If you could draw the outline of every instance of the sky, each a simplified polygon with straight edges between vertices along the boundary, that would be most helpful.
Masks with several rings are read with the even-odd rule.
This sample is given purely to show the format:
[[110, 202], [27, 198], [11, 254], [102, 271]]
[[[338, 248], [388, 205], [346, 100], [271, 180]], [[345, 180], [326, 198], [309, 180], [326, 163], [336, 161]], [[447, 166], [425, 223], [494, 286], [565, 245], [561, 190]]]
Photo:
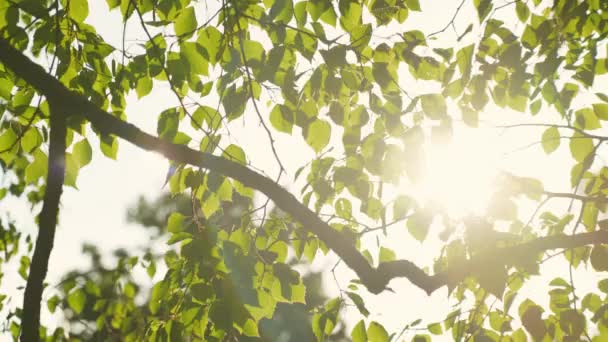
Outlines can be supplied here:
[[[110, 251], [120, 247], [134, 249], [148, 241], [147, 232], [139, 226], [126, 222], [126, 210], [142, 194], [151, 200], [161, 193], [168, 163], [156, 154], [142, 151], [126, 142], [120, 142], [118, 157], [116, 161], [105, 158], [96, 148], [92, 163], [80, 171], [77, 183], [79, 189], [65, 188], [61, 203], [61, 211], [55, 246], [51, 257], [47, 280], [51, 285], [57, 282], [65, 272], [74, 268], [86, 268], [89, 262], [82, 256], [81, 247], [83, 242], [94, 243], [103, 250]], [[449, 200], [458, 212], [469, 206], [483, 205], [491, 175], [501, 170], [509, 171], [518, 175], [541, 178], [549, 191], [569, 191], [569, 169], [572, 164], [568, 149], [563, 147], [547, 157], [538, 144], [525, 149], [521, 148], [540, 140], [542, 131], [537, 128], [497, 129], [496, 125], [531, 121], [528, 116], [490, 107], [482, 117], [479, 129], [471, 129], [456, 121], [455, 135], [449, 151], [437, 152], [432, 169], [453, 170], [451, 175], [439, 173], [433, 177], [443, 182], [452, 191], [439, 196], [450, 196], [465, 189], [470, 190], [472, 198]], [[387, 291], [377, 296], [365, 294], [367, 307], [371, 312], [370, 320], [382, 322], [389, 332], [398, 332], [409, 322], [421, 317], [427, 324], [443, 318], [454, 303], [447, 300], [447, 290], [443, 288], [428, 296], [403, 278], [391, 281], [392, 293]], [[277, 167], [268, 146], [265, 134], [253, 115], [246, 115], [249, 121], [233, 123], [231, 127], [232, 139], [245, 148], [250, 162], [270, 175], [276, 175]], [[128, 120], [147, 132], [156, 133], [156, 116], [160, 109], [177, 104], [167, 86], [155, 86], [152, 93], [139, 101], [133, 93], [128, 99]], [[451, 18], [461, 0], [430, 0], [421, 2], [423, 13], [411, 13], [406, 23], [409, 29], [421, 29], [429, 33], [441, 29]], [[277, 148], [288, 174], [281, 183], [289, 189], [300, 189], [292, 181], [295, 170], [315, 155], [297, 133], [292, 136], [276, 133]], [[398, 256], [430, 266], [437, 252], [438, 241], [422, 244], [415, 242], [402, 227], [385, 242]], [[105, 1], [91, 0], [88, 21], [107, 42], [117, 47], [121, 45], [122, 30], [120, 12], [116, 10], [108, 13]], [[337, 283], [328, 271], [335, 263], [335, 256], [331, 256], [315, 261], [311, 268], [327, 271], [325, 285], [329, 293], [337, 294], [338, 284], [344, 289], [353, 277], [353, 272], [342, 265], [336, 269]], [[8, 210], [19, 224], [19, 228], [29, 233], [36, 231], [31, 208], [22, 201], [12, 198], [4, 202], [1, 210]], [[547, 277], [555, 275], [567, 276], [567, 268], [557, 260], [548, 264], [543, 277], [535, 277], [523, 288], [523, 293], [545, 293]], [[10, 265], [1, 289], [13, 291], [24, 284], [16, 272], [18, 265]], [[476, 15], [471, 2], [467, 1], [455, 23], [460, 33]], [[137, 21], [131, 20], [127, 24], [126, 45], [133, 44], [141, 35]], [[576, 286], [591, 288], [600, 275], [582, 271]], [[354, 308], [347, 306], [346, 315], [350, 327], [361, 318]], [[449, 29], [437, 37], [440, 41], [450, 43], [457, 36]], [[554, 119], [554, 113], [542, 113], [533, 119], [536, 123]], [[555, 199], [546, 208], [563, 209], [568, 204]], [[56, 318], [43, 314], [43, 323], [52, 326], [59, 323]], [[22, 298], [16, 294], [11, 305], [20, 305]], [[373, 248], [375, 237], [370, 237], [366, 242]], [[415, 95], [425, 92], [423, 88], [410, 91]], [[139, 270], [141, 279], [145, 279], [144, 270]], [[436, 195], [437, 190], [423, 190]], [[533, 207], [529, 206], [523, 211], [531, 211]], [[168, 248], [161, 243], [157, 248]], [[45, 297], [53, 295], [47, 291]], [[474, 36], [465, 38], [474, 40]]]

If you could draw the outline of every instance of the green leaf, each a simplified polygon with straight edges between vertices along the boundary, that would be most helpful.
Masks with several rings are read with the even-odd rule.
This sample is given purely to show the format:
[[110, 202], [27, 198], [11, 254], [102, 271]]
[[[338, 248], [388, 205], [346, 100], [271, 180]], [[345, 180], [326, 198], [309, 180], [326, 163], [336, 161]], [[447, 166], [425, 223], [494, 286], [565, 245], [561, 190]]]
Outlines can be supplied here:
[[149, 77], [140, 77], [137, 81], [136, 88], [136, 92], [138, 99], [140, 99], [145, 96], [149, 94], [152, 89], [153, 85], [153, 80]]
[[465, 80], [468, 80], [470, 77], [472, 65], [471, 64], [475, 45], [471, 44], [457, 51], [457, 61], [460, 73]]
[[545, 335], [547, 331], [545, 324], [542, 318], [542, 313], [543, 311], [541, 307], [532, 303], [527, 304], [532, 301], [526, 301], [521, 304], [519, 310], [522, 323], [524, 327], [532, 337], [536, 340], [541, 340]]
[[293, 113], [290, 109], [283, 105], [277, 104], [279, 105], [275, 105], [270, 114], [270, 121], [273, 127], [278, 131], [286, 133], [291, 134], [293, 126], [294, 121], [294, 117]]
[[25, 152], [30, 153], [36, 148], [42, 144], [43, 138], [39, 132], [37, 128], [30, 128], [23, 136], [21, 140], [21, 146]]
[[597, 245], [593, 247], [590, 256], [590, 261], [593, 268], [597, 271], [604, 272], [608, 271], [608, 247], [604, 245]]
[[484, 20], [492, 10], [492, 1], [490, 0], [474, 0], [474, 4], [477, 10], [478, 15], [480, 23], [484, 21]]
[[440, 323], [432, 323], [427, 326], [427, 329], [431, 334], [436, 335], [441, 335], [443, 332], [442, 327]]
[[288, 248], [285, 242], [281, 241], [279, 241], [275, 243], [267, 250], [276, 254], [276, 261], [279, 262], [283, 262], [287, 259]]
[[86, 296], [85, 291], [79, 288], [74, 291], [73, 291], [68, 295], [67, 300], [69, 306], [76, 314], [80, 314], [81, 313], [86, 301]]
[[311, 33], [314, 37], [314, 33], [306, 29], [301, 29], [301, 32], [297, 32], [295, 39], [296, 47], [297, 51], [301, 53], [305, 58], [311, 61], [317, 50], [318, 43], [316, 38], [311, 37]]
[[171, 234], [171, 235], [168, 241], [167, 242], [168, 245], [171, 245], [181, 241], [187, 240], [192, 238], [192, 234], [191, 234], [187, 232], [179, 232], [177, 233]]
[[542, 104], [542, 103], [541, 99], [538, 99], [530, 104], [530, 112], [533, 116], [534, 115], [538, 114], [541, 108]]
[[248, 319], [243, 326], [243, 335], [250, 337], [259, 337], [260, 335], [258, 330], [258, 326], [252, 319]]
[[[12, 129], [10, 128], [4, 130], [4, 131], [0, 136], [0, 151], [7, 151], [0, 153], [0, 157], [8, 164], [13, 158], [18, 149], [19, 144], [17, 142], [18, 137]], [[11, 145], [13, 147], [10, 151]]]
[[306, 135], [305, 136], [306, 141], [310, 147], [312, 147], [315, 152], [319, 153], [324, 147], [328, 145], [331, 135], [331, 127], [329, 123], [323, 120], [317, 119], [311, 123], [304, 131]]
[[27, 166], [25, 170], [25, 179], [27, 183], [31, 184], [37, 182], [39, 178], [46, 176], [48, 168], [48, 159], [46, 155], [39, 149], [34, 152], [33, 157], [34, 155], [34, 161]]
[[597, 103], [592, 105], [596, 117], [602, 120], [608, 120], [608, 104], [601, 103]]
[[379, 256], [379, 263], [388, 262], [396, 260], [396, 255], [394, 251], [390, 249], [385, 247], [381, 247], [380, 249]]
[[351, 337], [353, 342], [366, 342], [368, 341], [367, 336], [367, 334], [364, 320], [360, 320], [354, 327], [351, 333]]
[[361, 314], [367, 317], [370, 313], [365, 306], [365, 303], [363, 299], [357, 294], [353, 292], [347, 291], [345, 292], [348, 296], [353, 302]]
[[380, 324], [374, 321], [372, 321], [369, 326], [367, 330], [368, 341], [371, 342], [388, 342], [389, 340], [389, 336], [387, 332], [384, 327]]
[[375, 220], [376, 220], [380, 219], [384, 210], [384, 208], [381, 201], [376, 198], [369, 198], [368, 200], [363, 203], [361, 207], [363, 212], [369, 217]]
[[167, 231], [171, 233], [177, 233], [182, 231], [183, 229], [183, 222], [185, 217], [180, 213], [178, 212], [172, 212], [167, 221]]
[[187, 7], [181, 11], [179, 15], [176, 19], [174, 25], [175, 34], [178, 36], [182, 36], [184, 35], [193, 33], [197, 28], [197, 22], [194, 9], [193, 7]]
[[317, 21], [321, 16], [331, 5], [331, 3], [327, 1], [323, 0], [311, 0], [305, 2], [306, 4], [306, 9], [309, 14], [310, 14], [311, 18], [313, 21]]
[[409, 9], [413, 11], [421, 11], [421, 6], [420, 8], [419, 0], [405, 0], [405, 3], [408, 8]]
[[336, 27], [336, 24], [337, 16], [333, 6], [329, 6], [327, 10], [323, 12], [323, 13], [320, 18], [321, 20], [327, 24], [328, 24], [333, 27]]
[[350, 38], [351, 46], [356, 50], [360, 52], [367, 47], [371, 38], [372, 34], [372, 24], [366, 24], [364, 25], [359, 25], [352, 30]]
[[575, 112], [575, 127], [585, 130], [592, 130], [601, 128], [601, 125], [593, 109], [587, 108], [583, 108]]
[[550, 127], [546, 129], [542, 136], [541, 144], [545, 153], [549, 154], [555, 151], [559, 147], [561, 139], [560, 140], [560, 135], [559, 131], [557, 127]]
[[260, 42], [252, 40], [246, 40], [243, 44], [243, 49], [247, 60], [249, 64], [256, 65], [260, 65], [264, 57], [265, 53], [264, 47]]
[[432, 216], [428, 213], [424, 211], [418, 211], [410, 217], [407, 221], [407, 227], [411, 235], [417, 240], [421, 242], [425, 240], [429, 230], [430, 225], [432, 221]]
[[217, 195], [215, 194], [211, 194], [203, 200], [201, 202], [201, 209], [205, 217], [210, 217], [220, 209], [220, 201]]
[[521, 1], [517, 1], [516, 4], [516, 13], [518, 17], [519, 20], [523, 23], [525, 23], [528, 19], [530, 15], [530, 11], [528, 7], [525, 2]]
[[582, 222], [588, 231], [592, 231], [596, 230], [597, 225], [598, 213], [598, 208], [596, 204], [592, 202], [588, 202], [584, 204], [582, 216]]
[[64, 185], [71, 186], [77, 189], [76, 182], [80, 167], [77, 160], [70, 153], [66, 153], [65, 158], [65, 174]]
[[443, 96], [439, 94], [426, 94], [426, 95], [420, 95], [421, 105], [424, 112], [430, 119], [437, 120], [447, 117], [447, 106], [445, 100]]
[[292, 19], [294, 12], [293, 0], [274, 0], [272, 6], [270, 10], [269, 17], [273, 19], [274, 22], [279, 23], [283, 23], [287, 24]]
[[218, 56], [220, 49], [220, 45], [224, 39], [221, 32], [216, 28], [212, 26], [208, 26], [198, 31], [198, 35], [197, 42], [201, 47], [207, 51], [207, 56], [211, 64], [216, 64], [218, 60]]
[[294, 16], [295, 16], [298, 27], [302, 27], [306, 24], [307, 18], [307, 13], [306, 9], [308, 1], [299, 1], [294, 7]]
[[581, 336], [585, 329], [587, 318], [583, 314], [578, 311], [574, 309], [570, 309], [560, 313], [559, 317], [560, 325], [561, 329], [570, 337], [577, 338]]
[[306, 286], [302, 283], [298, 283], [300, 284], [291, 285], [291, 291], [292, 295], [290, 301], [293, 303], [299, 303], [306, 304]]
[[[0, 97], [4, 98], [7, 101], [11, 99], [11, 92], [14, 85], [12, 81], [8, 78], [0, 77]], [[1, 22], [2, 10], [0, 10], [0, 30], [2, 27]]]
[[242, 165], [246, 165], [247, 161], [245, 153], [242, 148], [237, 145], [233, 144], [230, 144], [224, 151], [222, 155], [223, 157], [236, 162]]
[[29, 257], [24, 255], [20, 258], [20, 265], [18, 270], [18, 274], [20, 275], [23, 280], [28, 280], [28, 271], [30, 268], [31, 261]]
[[69, 0], [68, 4], [68, 15], [76, 21], [80, 23], [84, 22], [87, 17], [89, 13], [88, 2], [87, 0]]
[[353, 1], [340, 1], [339, 6], [341, 14], [340, 21], [341, 26], [348, 32], [350, 32], [354, 29], [361, 24], [362, 18], [362, 6], [360, 3]]
[[219, 129], [222, 123], [222, 117], [220, 113], [215, 109], [211, 107], [203, 105], [198, 107], [192, 115], [192, 128], [199, 129], [204, 126], [202, 122], [206, 123], [207, 127], [213, 131], [215, 131]]
[[61, 301], [59, 297], [57, 295], [53, 295], [48, 301], [47, 299], [47, 306], [50, 312], [53, 313], [55, 312], [56, 308]]
[[159, 137], [168, 140], [173, 140], [177, 133], [179, 126], [179, 114], [175, 108], [171, 108], [162, 112], [159, 116], [157, 126], [157, 133]]
[[100, 140], [100, 148], [103, 154], [109, 158], [114, 159], [116, 159], [118, 148], [118, 142], [116, 138], [112, 136], [102, 136]]
[[81, 168], [90, 163], [92, 159], [92, 149], [87, 139], [85, 138], [78, 142], [73, 146], [72, 154], [75, 159], [78, 163]]
[[586, 137], [578, 132], [575, 132], [572, 136], [570, 140], [570, 148], [571, 154], [576, 161], [580, 162], [584, 162], [588, 155], [593, 152], [594, 147], [593, 142], [591, 138]]

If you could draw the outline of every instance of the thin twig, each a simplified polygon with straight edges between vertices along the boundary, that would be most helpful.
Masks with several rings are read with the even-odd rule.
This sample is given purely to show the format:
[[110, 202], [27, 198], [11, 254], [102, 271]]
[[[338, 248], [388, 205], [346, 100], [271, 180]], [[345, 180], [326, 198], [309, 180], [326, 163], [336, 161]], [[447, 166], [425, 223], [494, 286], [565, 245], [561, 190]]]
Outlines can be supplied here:
[[427, 38], [437, 35], [444, 32], [446, 30], [451, 26], [454, 25], [455, 20], [458, 14], [465, 2], [465, 0], [462, 0], [460, 4], [458, 6], [454, 14], [451, 19], [443, 28], [428, 35], [427, 34]]
[[179, 94], [175, 86], [172, 81], [161, 54], [161, 50], [159, 46], [154, 42], [153, 38], [149, 32], [146, 25], [142, 15], [138, 7], [134, 2], [134, 0], [130, 0], [130, 2], [134, 8], [139, 18], [141, 26], [157, 54], [161, 67], [167, 78], [167, 82], [169, 83], [171, 91], [175, 94], [179, 102], [181, 107], [194, 124], [196, 128], [200, 129], [202, 131], [208, 136], [211, 134], [208, 131], [202, 127], [202, 125], [196, 122], [184, 104], [182, 96]]
[[500, 128], [507, 129], [511, 128], [530, 127], [551, 127], [569, 129], [574, 131], [588, 138], [599, 139], [597, 140], [603, 141], [608, 140], [608, 136], [603, 136], [590, 134], [583, 130], [573, 126], [556, 124], [531, 123], [527, 124], [499, 125], [494, 128]]
[[250, 71], [250, 69], [244, 48], [244, 31], [243, 31], [239, 20], [236, 20], [237, 26], [239, 30], [239, 46], [246, 72], [248, 86], [250, 94], [251, 99], [256, 113], [259, 119], [262, 126], [266, 132], [268, 138], [270, 142], [271, 148], [275, 158], [279, 166], [279, 172], [276, 181], [278, 183], [281, 176], [286, 170], [281, 161], [275, 146], [275, 141], [273, 136], [270, 130], [266, 124], [260, 111], [258, 107], [257, 102], [255, 98], [253, 87], [253, 80]]

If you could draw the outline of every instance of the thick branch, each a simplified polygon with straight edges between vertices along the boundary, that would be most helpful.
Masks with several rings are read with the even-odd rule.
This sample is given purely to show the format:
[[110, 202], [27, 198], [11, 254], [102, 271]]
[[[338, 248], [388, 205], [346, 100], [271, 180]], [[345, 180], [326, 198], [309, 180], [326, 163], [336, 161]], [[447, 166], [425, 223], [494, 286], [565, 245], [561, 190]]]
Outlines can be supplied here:
[[522, 264], [522, 257], [552, 249], [576, 247], [591, 244], [608, 243], [608, 231], [599, 231], [569, 236], [555, 236], [540, 238], [514, 247], [493, 249], [470, 260], [464, 260], [458, 265], [450, 266], [449, 270], [430, 276], [412, 262], [405, 260], [383, 263], [375, 270], [355, 247], [350, 239], [333, 229], [287, 191], [272, 180], [240, 164], [214, 155], [193, 150], [183, 145], [172, 144], [144, 132], [133, 125], [123, 121], [100, 109], [80, 95], [70, 91], [38, 65], [13, 48], [4, 40], [0, 39], [0, 61], [43, 94], [50, 100], [71, 105], [69, 114], [82, 115], [97, 129], [104, 134], [112, 134], [126, 140], [143, 149], [158, 152], [170, 160], [203, 168], [225, 175], [261, 192], [274, 201], [277, 205], [319, 238], [342, 259], [357, 275], [370, 292], [377, 293], [383, 291], [390, 280], [397, 277], [405, 277], [418, 287], [430, 294], [442, 286], [455, 283], [488, 266], [488, 259], [507, 265]]
[[39, 229], [24, 295], [21, 331], [21, 341], [39, 341], [40, 311], [44, 280], [47, 274], [49, 257], [53, 247], [56, 228], [59, 205], [65, 173], [66, 125], [65, 118], [59, 106], [50, 100], [51, 104], [49, 153], [48, 164], [48, 171], [43, 206], [39, 218]]
[[[428, 277], [422, 287], [427, 293], [431, 293], [444, 285], [455, 284], [463, 280], [468, 276], [480, 273], [489, 268], [501, 265], [513, 266], [518, 265], [524, 266], [536, 261], [537, 254], [545, 251], [557, 249], [569, 249], [589, 245], [608, 244], [608, 231], [600, 230], [572, 235], [559, 235], [543, 237], [515, 246], [502, 248], [491, 248], [469, 260], [464, 260], [460, 263], [452, 266], [447, 270]], [[378, 272], [389, 281], [393, 278], [419, 276], [410, 261], [400, 260], [379, 265]]]
[[50, 100], [61, 103], [70, 105], [69, 114], [82, 115], [97, 129], [103, 134], [112, 134], [130, 142], [143, 149], [158, 152], [167, 158], [176, 162], [193, 165], [216, 172], [237, 180], [246, 185], [260, 191], [270, 198], [283, 210], [289, 214], [306, 228], [317, 236], [345, 262], [350, 268], [354, 270], [371, 292], [378, 293], [384, 289], [386, 283], [378, 283], [374, 270], [371, 266], [350, 240], [324, 222], [313, 212], [301, 203], [290, 193], [272, 180], [238, 163], [208, 153], [204, 153], [191, 149], [186, 146], [173, 144], [146, 133], [142, 131], [135, 126], [121, 120], [102, 110], [82, 96], [69, 90], [42, 68], [14, 48], [4, 40], [0, 39], [0, 61]]

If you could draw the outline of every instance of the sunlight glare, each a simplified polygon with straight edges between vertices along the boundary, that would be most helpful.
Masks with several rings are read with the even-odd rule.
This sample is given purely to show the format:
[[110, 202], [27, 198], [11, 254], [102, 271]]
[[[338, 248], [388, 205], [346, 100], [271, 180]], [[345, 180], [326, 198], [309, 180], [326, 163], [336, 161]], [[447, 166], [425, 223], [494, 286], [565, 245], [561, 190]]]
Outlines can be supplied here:
[[498, 155], [498, 147], [494, 139], [488, 132], [482, 133], [467, 129], [463, 129], [459, 135], [455, 135], [449, 145], [427, 144], [425, 154], [426, 161], [424, 177], [414, 187], [415, 194], [422, 198], [422, 203], [427, 206], [438, 206], [444, 208], [451, 218], [460, 218], [470, 214], [481, 215], [485, 210], [492, 194], [494, 181], [498, 173], [495, 156]]

